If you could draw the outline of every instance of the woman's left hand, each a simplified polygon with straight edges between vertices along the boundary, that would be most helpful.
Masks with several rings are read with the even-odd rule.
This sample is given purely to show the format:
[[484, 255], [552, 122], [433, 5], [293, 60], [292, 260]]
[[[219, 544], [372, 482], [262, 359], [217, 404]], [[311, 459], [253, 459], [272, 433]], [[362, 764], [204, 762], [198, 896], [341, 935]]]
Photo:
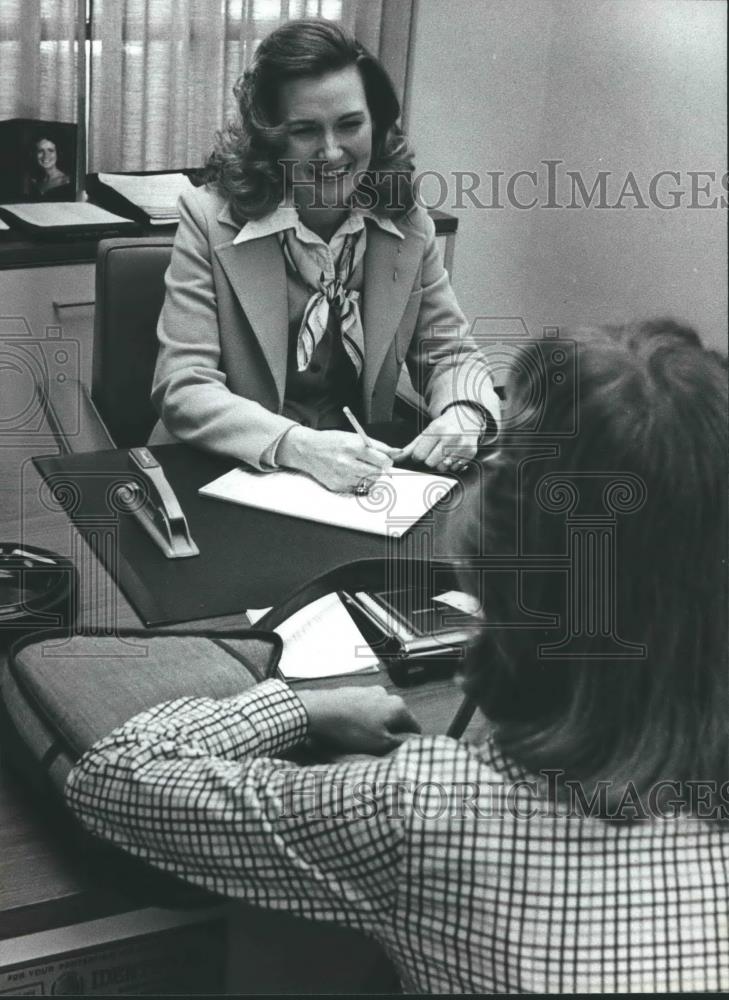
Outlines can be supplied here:
[[441, 472], [456, 471], [463, 468], [476, 455], [480, 436], [483, 429], [483, 416], [477, 408], [464, 404], [457, 404], [450, 407], [440, 416], [435, 419], [412, 441], [392, 457], [395, 462], [410, 460], [422, 463]]

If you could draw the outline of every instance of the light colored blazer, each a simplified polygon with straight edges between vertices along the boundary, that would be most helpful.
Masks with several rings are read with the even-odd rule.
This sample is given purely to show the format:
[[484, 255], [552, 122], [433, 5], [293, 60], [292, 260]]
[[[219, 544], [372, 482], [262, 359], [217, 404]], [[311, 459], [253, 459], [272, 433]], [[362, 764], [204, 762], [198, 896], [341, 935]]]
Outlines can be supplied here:
[[[294, 422], [280, 414], [284, 403], [289, 327], [285, 262], [276, 235], [234, 245], [240, 226], [233, 221], [227, 201], [212, 189], [198, 188], [182, 196], [179, 204], [180, 222], [166, 279], [166, 297], [158, 325], [159, 351], [151, 396], [161, 418], [150, 439], [151, 444], [180, 440], [260, 467], [261, 455]], [[365, 358], [361, 382], [363, 411], [368, 422], [391, 419], [399, 373], [404, 361], [433, 418], [450, 403], [465, 399], [480, 404], [497, 417], [499, 405], [483, 358], [466, 336], [466, 323], [438, 254], [433, 222], [422, 208], [417, 207], [395, 223], [406, 238], [402, 240], [374, 225], [368, 226], [362, 299]]]

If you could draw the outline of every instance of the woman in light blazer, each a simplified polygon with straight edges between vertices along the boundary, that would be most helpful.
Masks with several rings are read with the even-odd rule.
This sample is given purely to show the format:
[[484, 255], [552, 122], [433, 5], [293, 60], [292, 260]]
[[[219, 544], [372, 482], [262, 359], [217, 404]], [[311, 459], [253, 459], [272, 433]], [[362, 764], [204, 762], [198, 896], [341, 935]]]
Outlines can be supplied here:
[[[466, 324], [437, 251], [433, 222], [414, 201], [412, 153], [397, 124], [399, 104], [384, 68], [338, 25], [322, 20], [290, 21], [261, 42], [253, 65], [236, 84], [241, 120], [221, 134], [208, 164], [208, 184], [181, 197], [179, 229], [166, 281], [167, 293], [158, 328], [160, 347], [152, 395], [161, 419], [150, 443], [179, 440], [239, 459], [259, 469], [291, 468], [306, 472], [333, 490], [355, 490], [405, 456], [442, 471], [464, 465], [475, 454], [481, 435], [494, 430], [499, 408], [485, 360], [466, 334]], [[365, 423], [391, 420], [400, 369], [405, 362], [432, 419], [423, 432], [400, 451], [372, 439], [367, 445], [353, 432], [342, 411], [346, 405]]]

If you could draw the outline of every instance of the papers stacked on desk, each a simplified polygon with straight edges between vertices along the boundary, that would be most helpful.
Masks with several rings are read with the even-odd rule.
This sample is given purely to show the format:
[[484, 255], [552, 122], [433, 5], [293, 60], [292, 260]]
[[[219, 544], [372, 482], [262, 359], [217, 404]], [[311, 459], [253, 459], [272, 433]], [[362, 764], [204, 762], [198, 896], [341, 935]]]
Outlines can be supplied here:
[[199, 494], [290, 516], [355, 530], [394, 537], [400, 537], [430, 509], [450, 492], [457, 480], [444, 476], [396, 468], [378, 478], [366, 496], [331, 492], [313, 479], [301, 473], [282, 471], [264, 473], [239, 467], [200, 488]]
[[177, 210], [177, 200], [184, 191], [192, 190], [193, 186], [187, 176], [181, 173], [164, 173], [147, 175], [99, 173], [98, 180], [109, 187], [146, 214], [148, 223], [152, 225], [170, 225], [179, 222], [179, 214]]
[[46, 237], [69, 236], [92, 236], [113, 235], [138, 231], [138, 226], [132, 221], [88, 202], [40, 202], [38, 203], [19, 203], [0, 205], [0, 210], [11, 225], [17, 225], [34, 235]]

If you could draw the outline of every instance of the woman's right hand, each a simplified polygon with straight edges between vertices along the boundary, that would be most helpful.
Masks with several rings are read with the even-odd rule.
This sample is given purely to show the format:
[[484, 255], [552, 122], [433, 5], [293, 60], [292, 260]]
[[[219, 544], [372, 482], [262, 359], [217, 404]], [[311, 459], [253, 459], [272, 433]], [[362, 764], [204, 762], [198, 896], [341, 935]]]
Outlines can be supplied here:
[[411, 736], [421, 732], [421, 727], [400, 696], [389, 694], [383, 686], [349, 687], [324, 690], [310, 689], [299, 689], [296, 693], [304, 705], [309, 721], [309, 736], [341, 753], [360, 753], [383, 755], [395, 749]]
[[398, 450], [371, 438], [371, 447], [366, 446], [356, 433], [336, 430], [315, 430], [297, 426], [288, 432], [278, 446], [276, 458], [278, 466], [305, 472], [332, 491], [352, 493], [357, 487], [368, 486], [380, 475], [391, 467]]

